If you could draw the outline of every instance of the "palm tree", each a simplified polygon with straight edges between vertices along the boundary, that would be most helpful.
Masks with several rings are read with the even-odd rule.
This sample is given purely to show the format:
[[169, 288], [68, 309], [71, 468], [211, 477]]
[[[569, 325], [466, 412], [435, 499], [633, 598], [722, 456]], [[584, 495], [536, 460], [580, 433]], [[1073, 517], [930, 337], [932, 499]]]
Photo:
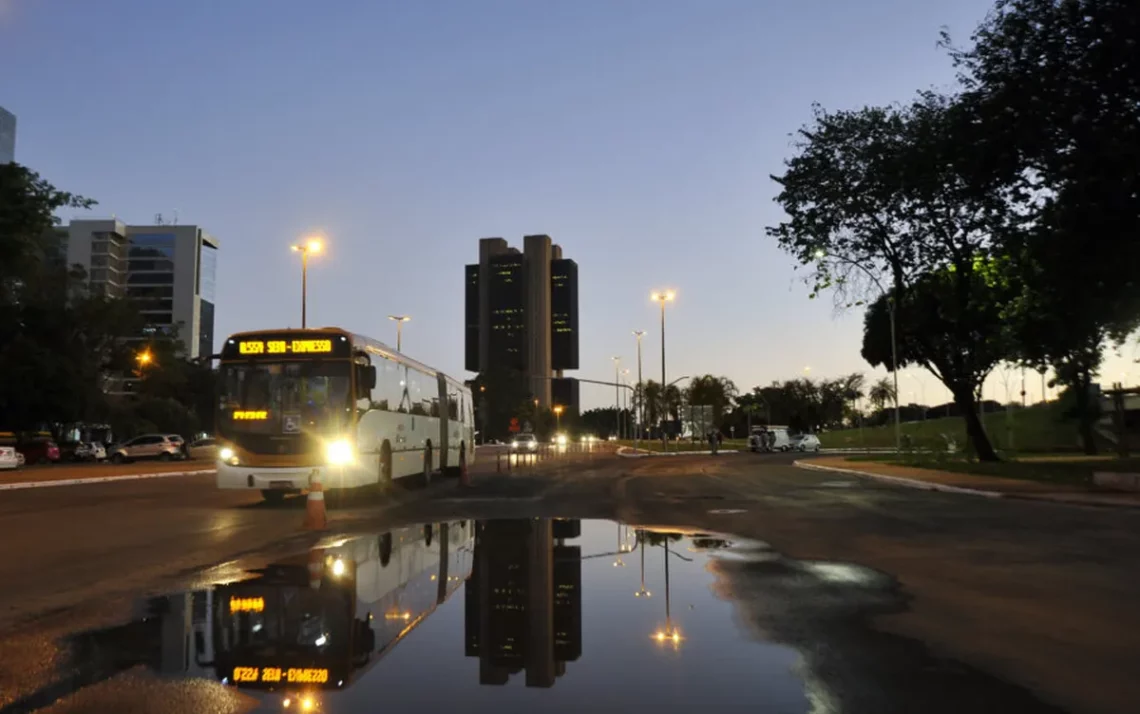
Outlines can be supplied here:
[[884, 409], [888, 403], [893, 403], [895, 399], [895, 393], [893, 385], [890, 379], [884, 377], [876, 381], [871, 387], [868, 393], [868, 397], [876, 410]]
[[636, 386], [633, 398], [633, 405], [635, 410], [640, 411], [644, 404], [645, 416], [645, 421], [648, 426], [658, 423], [661, 392], [661, 385], [653, 380], [648, 380], [642, 384]]

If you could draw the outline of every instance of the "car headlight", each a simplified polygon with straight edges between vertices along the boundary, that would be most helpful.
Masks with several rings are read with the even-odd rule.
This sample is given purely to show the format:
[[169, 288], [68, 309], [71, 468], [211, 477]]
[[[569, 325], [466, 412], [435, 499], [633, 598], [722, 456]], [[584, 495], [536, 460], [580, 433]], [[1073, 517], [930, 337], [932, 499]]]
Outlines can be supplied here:
[[510, 445], [513, 448], [517, 448], [519, 444], [518, 443], [517, 441], [512, 441]]
[[530, 441], [532, 442], [528, 442], [528, 448], [534, 451], [537, 447], [537, 442], [535, 441]]
[[352, 446], [348, 440], [344, 439], [340, 439], [326, 444], [326, 458], [329, 465], [337, 466], [349, 464], [353, 461], [353, 453]]
[[566, 445], [568, 441], [566, 434], [559, 434], [556, 438], [556, 443], [559, 445]]
[[222, 447], [218, 452], [218, 456], [220, 460], [227, 462], [231, 462], [235, 457], [235, 453], [233, 449], [229, 447]]

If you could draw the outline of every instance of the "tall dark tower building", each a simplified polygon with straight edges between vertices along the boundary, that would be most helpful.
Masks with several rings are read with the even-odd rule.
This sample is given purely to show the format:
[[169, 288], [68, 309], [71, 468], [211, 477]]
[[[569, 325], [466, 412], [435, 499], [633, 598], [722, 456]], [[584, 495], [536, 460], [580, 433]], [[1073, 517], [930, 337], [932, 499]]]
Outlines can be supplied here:
[[578, 265], [572, 260], [563, 258], [561, 248], [546, 235], [524, 236], [523, 251], [511, 247], [502, 238], [483, 238], [479, 245], [479, 264], [465, 266], [465, 366], [468, 371], [482, 372], [494, 367], [508, 367], [523, 373], [529, 380], [528, 389], [544, 408], [559, 404], [574, 412], [578, 409], [576, 381], [564, 378], [561, 371], [577, 369], [579, 364], [578, 325]]

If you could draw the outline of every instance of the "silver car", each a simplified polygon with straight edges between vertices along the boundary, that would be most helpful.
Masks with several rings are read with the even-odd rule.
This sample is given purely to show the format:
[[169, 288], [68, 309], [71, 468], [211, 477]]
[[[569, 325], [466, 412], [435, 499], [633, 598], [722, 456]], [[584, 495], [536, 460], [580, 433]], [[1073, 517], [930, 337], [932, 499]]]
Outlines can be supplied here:
[[183, 458], [183, 439], [177, 435], [151, 434], [144, 434], [111, 447], [108, 451], [109, 460], [114, 463], [121, 463], [144, 459], [157, 459], [163, 461]]

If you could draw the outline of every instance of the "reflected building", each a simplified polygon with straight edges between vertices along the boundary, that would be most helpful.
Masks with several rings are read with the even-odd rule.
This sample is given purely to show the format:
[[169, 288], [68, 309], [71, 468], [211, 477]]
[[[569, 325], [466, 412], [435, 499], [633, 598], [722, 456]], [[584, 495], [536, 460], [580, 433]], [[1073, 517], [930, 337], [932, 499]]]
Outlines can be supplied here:
[[547, 688], [566, 672], [566, 664], [581, 657], [581, 548], [564, 543], [580, 534], [580, 520], [520, 519], [480, 522], [476, 526], [475, 554], [471, 577], [465, 585], [465, 655], [479, 658], [479, 682], [486, 685], [505, 685], [513, 674], [524, 672], [525, 686]]

